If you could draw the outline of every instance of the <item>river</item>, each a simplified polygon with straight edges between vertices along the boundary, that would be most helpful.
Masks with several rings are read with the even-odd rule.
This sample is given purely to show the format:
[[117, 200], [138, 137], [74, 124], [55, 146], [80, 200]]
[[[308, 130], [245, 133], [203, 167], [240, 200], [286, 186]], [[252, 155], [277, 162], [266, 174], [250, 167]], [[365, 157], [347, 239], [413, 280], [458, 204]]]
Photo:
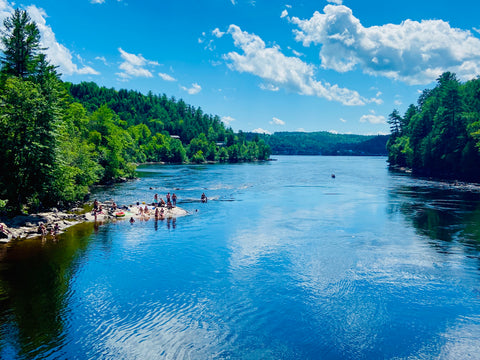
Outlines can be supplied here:
[[[93, 195], [102, 201], [113, 199], [119, 204], [131, 204], [138, 201], [152, 202], [155, 192], [163, 198], [168, 191], [177, 193], [179, 206], [187, 210], [190, 215], [169, 221], [120, 221], [103, 224], [84, 224], [74, 227], [54, 241], [37, 239], [14, 242], [0, 248], [0, 359], [432, 359], [478, 359], [480, 350], [480, 190], [474, 186], [461, 187], [389, 171], [384, 157], [315, 157], [277, 156], [273, 162], [219, 165], [146, 165], [138, 168], [138, 180], [99, 190]], [[198, 201], [203, 191], [210, 200], [204, 204]]]

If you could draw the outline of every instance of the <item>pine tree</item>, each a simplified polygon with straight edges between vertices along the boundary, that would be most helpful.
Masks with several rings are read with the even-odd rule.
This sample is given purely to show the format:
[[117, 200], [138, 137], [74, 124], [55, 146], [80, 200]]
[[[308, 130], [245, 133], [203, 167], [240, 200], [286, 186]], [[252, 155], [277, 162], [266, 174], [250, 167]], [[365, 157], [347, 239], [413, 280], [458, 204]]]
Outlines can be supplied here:
[[27, 12], [23, 10], [16, 9], [12, 15], [4, 20], [4, 24], [5, 30], [3, 31], [1, 40], [5, 48], [4, 53], [1, 59], [2, 71], [5, 74], [23, 78], [24, 79], [35, 72], [36, 67], [39, 60], [37, 56], [38, 52], [42, 50], [40, 46], [40, 33], [36, 24], [32, 22]]

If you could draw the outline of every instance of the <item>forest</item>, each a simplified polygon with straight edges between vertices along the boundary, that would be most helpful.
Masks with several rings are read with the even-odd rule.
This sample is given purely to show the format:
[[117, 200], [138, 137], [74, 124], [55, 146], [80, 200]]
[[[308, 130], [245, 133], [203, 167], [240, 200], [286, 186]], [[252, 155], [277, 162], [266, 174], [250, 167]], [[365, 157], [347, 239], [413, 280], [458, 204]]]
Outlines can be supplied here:
[[437, 80], [436, 87], [424, 90], [417, 100], [417, 105], [410, 105], [403, 116], [396, 109], [388, 116], [391, 132], [391, 136], [387, 144], [388, 154], [388, 160], [391, 166], [409, 168], [417, 175], [480, 182], [480, 78], [461, 83], [454, 74], [446, 71]]
[[[341, 134], [335, 134], [330, 132], [323, 131], [319, 132], [276, 132], [271, 135], [261, 135], [261, 137], [271, 149], [273, 155], [347, 155], [356, 156], [360, 155], [365, 156], [383, 156], [387, 155], [386, 144], [389, 137], [388, 135], [369, 136], [365, 135]], [[255, 134], [248, 133], [246, 139], [253, 139]]]
[[54, 66], [49, 63], [40, 42], [40, 32], [26, 11], [17, 9], [11, 16], [5, 19], [1, 40], [3, 51], [0, 60], [0, 167], [0, 210], [12, 213], [29, 212], [54, 206], [64, 206], [84, 199], [93, 185], [110, 183], [134, 177], [137, 163], [152, 162], [184, 163], [231, 162], [266, 160], [270, 155], [270, 149], [263, 140], [257, 137], [248, 142], [243, 135], [235, 134], [231, 128], [226, 128], [218, 116], [204, 114], [202, 110], [165, 95], [142, 94], [134, 91], [108, 89], [92, 83], [71, 84], [62, 81]]

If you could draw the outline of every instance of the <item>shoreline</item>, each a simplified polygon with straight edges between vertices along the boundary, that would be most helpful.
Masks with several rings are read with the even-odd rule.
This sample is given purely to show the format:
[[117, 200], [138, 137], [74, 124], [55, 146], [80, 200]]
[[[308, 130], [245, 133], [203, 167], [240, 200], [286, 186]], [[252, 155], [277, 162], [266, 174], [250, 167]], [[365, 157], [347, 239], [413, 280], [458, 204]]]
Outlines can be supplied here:
[[[5, 244], [13, 240], [19, 240], [45, 237], [48, 235], [57, 235], [63, 233], [69, 228], [78, 224], [88, 222], [96, 222], [121, 221], [128, 220], [133, 217], [136, 220], [147, 220], [154, 217], [154, 207], [148, 204], [149, 214], [145, 215], [139, 212], [140, 207], [145, 208], [144, 202], [138, 206], [125, 206], [115, 210], [111, 208], [112, 203], [108, 201], [100, 204], [103, 210], [95, 215], [92, 211], [78, 208], [74, 208], [68, 211], [60, 211], [54, 208], [50, 211], [33, 214], [21, 215], [11, 218], [0, 218], [0, 222], [4, 230], [0, 234], [0, 244]], [[165, 206], [164, 211], [164, 216], [159, 220], [175, 218], [188, 215], [187, 211], [178, 207], [174, 207], [168, 210]], [[47, 231], [47, 235], [43, 235], [38, 231], [41, 224], [45, 225]], [[59, 230], [51, 234], [51, 231], [56, 224]], [[119, 212], [123, 212], [124, 216], [120, 217], [116, 215]], [[89, 205], [90, 203], [84, 204]]]

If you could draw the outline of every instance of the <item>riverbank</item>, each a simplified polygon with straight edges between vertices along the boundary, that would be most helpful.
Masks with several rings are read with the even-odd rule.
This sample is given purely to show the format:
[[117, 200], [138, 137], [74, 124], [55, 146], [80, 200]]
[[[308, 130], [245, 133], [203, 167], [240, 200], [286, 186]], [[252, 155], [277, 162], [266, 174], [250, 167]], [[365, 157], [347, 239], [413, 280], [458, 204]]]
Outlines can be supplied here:
[[[84, 209], [76, 208], [66, 211], [60, 211], [56, 209], [47, 212], [25, 215], [20, 215], [13, 218], [0, 218], [0, 223], [2, 227], [2, 231], [0, 231], [0, 243], [6, 243], [14, 239], [25, 239], [39, 237], [43, 236], [39, 227], [44, 224], [47, 234], [58, 234], [63, 232], [70, 227], [85, 222], [102, 222], [128, 220], [133, 217], [136, 220], [147, 220], [154, 217], [154, 206], [148, 206], [149, 213], [140, 213], [140, 206], [143, 210], [146, 205], [142, 204], [137, 206], [125, 206], [118, 209], [114, 209], [111, 202], [100, 203], [102, 211], [95, 213]], [[186, 210], [178, 207], [174, 207], [170, 209], [164, 208], [164, 213], [163, 218], [167, 219], [184, 216], [188, 214]]]

